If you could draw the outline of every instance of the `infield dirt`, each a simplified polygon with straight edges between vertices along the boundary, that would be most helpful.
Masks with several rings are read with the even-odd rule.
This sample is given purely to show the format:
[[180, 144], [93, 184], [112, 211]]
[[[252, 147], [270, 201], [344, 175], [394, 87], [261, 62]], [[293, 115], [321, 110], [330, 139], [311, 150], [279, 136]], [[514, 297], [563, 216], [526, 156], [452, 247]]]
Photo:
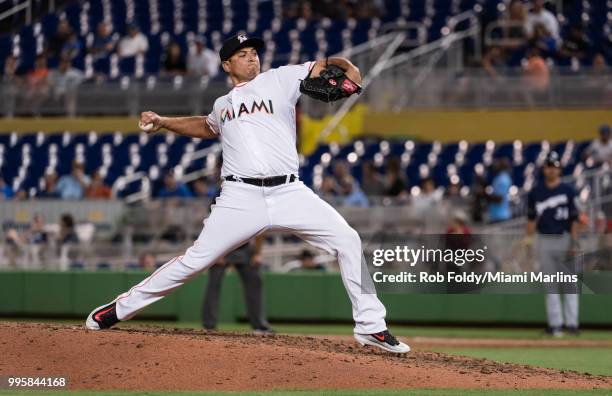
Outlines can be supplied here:
[[376, 389], [431, 388], [527, 389], [540, 388], [575, 389], [612, 388], [612, 377], [590, 375], [569, 371], [562, 371], [455, 356], [420, 350], [419, 342], [411, 353], [404, 355], [393, 355], [359, 345], [346, 339], [284, 335], [256, 336], [240, 333], [207, 333], [198, 330], [134, 327], [95, 332], [76, 326], [30, 323], [0, 322], [0, 376], [67, 376], [70, 389], [123, 390], [259, 390], [282, 389]]

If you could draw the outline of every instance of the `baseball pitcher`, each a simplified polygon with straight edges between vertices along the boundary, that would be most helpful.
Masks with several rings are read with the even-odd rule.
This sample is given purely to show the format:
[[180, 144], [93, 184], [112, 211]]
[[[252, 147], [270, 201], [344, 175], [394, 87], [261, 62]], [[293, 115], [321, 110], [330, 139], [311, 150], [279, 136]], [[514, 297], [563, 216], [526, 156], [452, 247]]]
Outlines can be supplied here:
[[363, 278], [361, 238], [336, 211], [299, 180], [296, 135], [295, 105], [302, 92], [323, 101], [334, 101], [360, 92], [361, 77], [358, 69], [346, 58], [331, 58], [325, 61], [312, 61], [300, 65], [284, 66], [261, 73], [258, 53], [265, 45], [261, 39], [237, 35], [224, 42], [219, 54], [223, 68], [233, 82], [233, 90], [215, 101], [212, 111], [208, 116], [169, 118], [148, 111], [141, 114], [140, 122], [143, 129], [153, 132], [163, 128], [179, 135], [205, 139], [219, 138], [223, 149], [222, 190], [197, 240], [185, 253], [172, 259], [147, 278], [111, 302], [93, 310], [86, 320], [86, 326], [93, 330], [104, 329], [131, 318], [144, 308], [169, 294], [233, 249], [266, 230], [278, 229], [295, 233], [311, 244], [336, 256], [340, 266], [342, 279], [352, 304], [355, 339], [362, 345], [372, 345], [394, 353], [406, 353], [411, 349], [390, 334], [385, 323], [386, 309], [374, 293], [362, 290], [362, 282], [372, 282], [368, 275]]

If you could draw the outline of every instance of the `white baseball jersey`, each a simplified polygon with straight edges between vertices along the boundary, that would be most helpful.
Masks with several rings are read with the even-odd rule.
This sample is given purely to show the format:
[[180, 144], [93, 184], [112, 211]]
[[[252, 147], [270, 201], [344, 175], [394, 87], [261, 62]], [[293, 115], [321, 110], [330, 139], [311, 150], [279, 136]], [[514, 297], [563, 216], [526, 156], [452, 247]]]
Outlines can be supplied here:
[[[272, 187], [264, 187], [224, 180], [220, 195], [216, 200], [197, 240], [184, 254], [169, 261], [150, 276], [115, 299], [117, 318], [126, 321], [144, 308], [167, 295], [230, 252], [256, 235], [269, 230], [282, 230], [296, 234], [309, 243], [337, 257], [342, 279], [352, 304], [356, 334], [374, 334], [386, 329], [384, 306], [373, 292], [375, 288], [366, 269], [359, 235], [334, 209], [299, 180]], [[211, 128], [220, 136], [224, 158], [222, 176], [263, 177], [298, 173], [296, 142], [295, 105], [300, 95], [299, 84], [313, 66], [313, 61], [302, 65], [281, 67], [260, 74], [249, 82], [240, 84], [216, 101], [207, 121]], [[96, 323], [87, 325], [95, 329]]]
[[308, 62], [300, 65], [284, 66], [261, 73], [251, 81], [239, 84], [227, 94], [217, 99], [207, 121], [212, 130], [220, 136], [223, 154], [222, 176], [232, 175], [242, 177], [265, 177], [298, 173], [299, 161], [296, 145], [296, 128], [295, 105], [300, 95], [299, 87], [301, 80], [305, 79], [315, 62]]

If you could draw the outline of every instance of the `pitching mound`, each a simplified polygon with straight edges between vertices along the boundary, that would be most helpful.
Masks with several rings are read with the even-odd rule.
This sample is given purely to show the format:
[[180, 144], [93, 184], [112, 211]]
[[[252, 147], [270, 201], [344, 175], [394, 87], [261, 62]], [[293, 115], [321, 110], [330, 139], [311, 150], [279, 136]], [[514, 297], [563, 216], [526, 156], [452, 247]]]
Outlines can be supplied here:
[[417, 350], [406, 355], [393, 355], [368, 348], [363, 348], [353, 342], [300, 336], [279, 335], [262, 337], [230, 333], [207, 334], [196, 330], [152, 328], [120, 328], [96, 333], [76, 326], [24, 323], [0, 323], [0, 375], [39, 376], [67, 376], [71, 389], [184, 390], [229, 390], [398, 388], [556, 388], [573, 389], [612, 388], [612, 377], [586, 375], [574, 372], [550, 370], [512, 364], [501, 364], [482, 359], [473, 359]]

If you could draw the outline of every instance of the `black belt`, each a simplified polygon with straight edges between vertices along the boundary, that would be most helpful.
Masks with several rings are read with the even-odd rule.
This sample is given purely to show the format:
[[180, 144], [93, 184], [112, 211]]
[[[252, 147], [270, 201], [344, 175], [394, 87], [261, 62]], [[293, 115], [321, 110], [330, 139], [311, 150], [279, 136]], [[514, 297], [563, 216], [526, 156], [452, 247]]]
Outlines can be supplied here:
[[296, 181], [298, 178], [295, 174], [288, 175], [274, 176], [263, 178], [242, 178], [237, 176], [229, 175], [224, 177], [225, 180], [235, 182], [241, 182], [257, 186], [264, 187], [272, 187]]

